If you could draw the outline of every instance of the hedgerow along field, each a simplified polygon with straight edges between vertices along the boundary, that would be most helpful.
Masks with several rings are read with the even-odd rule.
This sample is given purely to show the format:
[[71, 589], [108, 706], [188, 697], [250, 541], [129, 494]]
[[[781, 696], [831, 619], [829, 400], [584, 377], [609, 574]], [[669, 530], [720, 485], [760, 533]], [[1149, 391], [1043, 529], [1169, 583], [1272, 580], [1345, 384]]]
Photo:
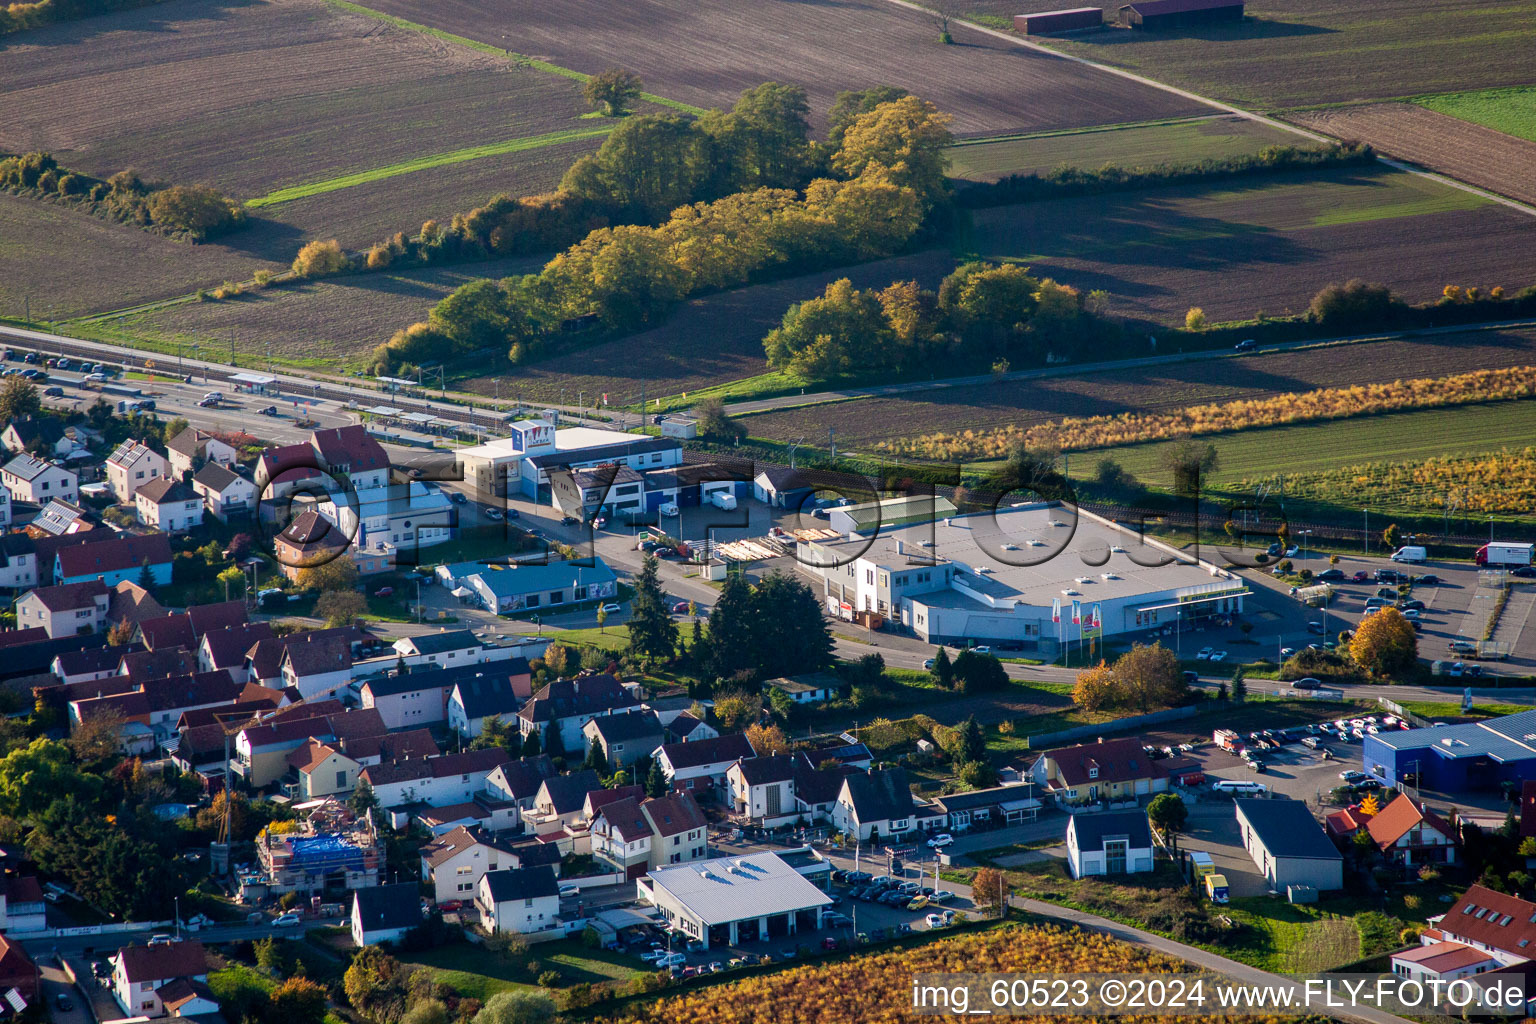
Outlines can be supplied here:
[[[1253, 0], [1242, 23], [1160, 32], [1113, 29], [1057, 39], [1038, 39], [1047, 46], [1134, 71], [1240, 105], [1269, 109], [1396, 98], [1425, 94], [1533, 84], [1536, 74], [1530, 55], [1536, 51], [1536, 0]], [[1061, 8], [1054, 0], [965, 0], [957, 6], [993, 26], [1009, 28], [1013, 15]]]
[[1268, 145], [1291, 145], [1299, 141], [1296, 135], [1245, 117], [1215, 114], [1169, 122], [1124, 125], [1037, 134], [987, 137], [960, 141], [950, 152], [950, 176], [959, 181], [991, 182], [1011, 174], [1044, 173], [1061, 166], [1095, 169], [1108, 165], [1129, 168], [1196, 162], [1257, 153]]
[[1014, 261], [1082, 290], [1104, 289], [1112, 312], [1161, 324], [1182, 323], [1188, 308], [1200, 306], [1212, 322], [1305, 311], [1312, 296], [1325, 285], [1357, 277], [1385, 283], [1411, 303], [1433, 299], [1447, 283], [1518, 288], [1536, 280], [1536, 237], [1531, 216], [1426, 177], [1381, 166], [1030, 203], [973, 212], [971, 229], [959, 245], [985, 259]]
[[[1297, 111], [1286, 114], [1288, 119], [1306, 128], [1342, 139], [1356, 139], [1370, 144], [1384, 154], [1440, 171], [1479, 187], [1523, 202], [1536, 203], [1536, 141], [1479, 124], [1415, 103], [1393, 102]], [[1536, 90], [1523, 93], [1536, 105]]]
[[496, 46], [506, 37], [513, 49], [589, 74], [617, 65], [636, 72], [653, 92], [700, 107], [729, 107], [741, 92], [768, 80], [803, 85], [818, 119], [830, 108], [837, 92], [879, 84], [904, 87], [953, 115], [957, 134], [1044, 130], [1140, 121], [1207, 113], [1209, 108], [1171, 93], [1010, 44], [957, 24], [951, 28], [959, 45], [943, 46], [933, 18], [878, 0], [843, 0], [835, 4], [810, 4], [784, 0], [661, 0], [595, 5], [588, 0], [518, 0], [490, 6], [473, 0], [373, 0], [369, 7]]
[[[741, 421], [753, 436], [782, 441], [801, 436], [820, 442], [833, 427], [840, 447], [868, 451], [889, 438], [942, 431], [985, 430], [1014, 424], [1026, 428], [1070, 416], [1114, 415], [1123, 412], [1171, 412], [1190, 406], [1330, 387], [1386, 383], [1402, 378], [1443, 377], [1472, 370], [1536, 364], [1536, 329], [1455, 332], [1381, 341], [1308, 346], [1274, 354], [1204, 356], [1173, 365], [1109, 370], [941, 389], [884, 398], [871, 398], [743, 416]], [[1529, 403], [1503, 403], [1510, 410]]]

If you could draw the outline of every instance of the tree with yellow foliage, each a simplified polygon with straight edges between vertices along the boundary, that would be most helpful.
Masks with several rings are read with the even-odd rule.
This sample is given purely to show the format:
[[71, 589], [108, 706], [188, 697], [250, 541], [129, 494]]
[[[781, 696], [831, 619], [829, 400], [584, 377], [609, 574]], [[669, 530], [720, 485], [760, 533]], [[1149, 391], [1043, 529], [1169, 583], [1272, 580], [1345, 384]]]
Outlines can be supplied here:
[[1073, 699], [1080, 708], [1090, 711], [1098, 711], [1109, 707], [1119, 702], [1120, 694], [1114, 673], [1102, 659], [1097, 665], [1079, 672], [1074, 686]]
[[1369, 793], [1359, 804], [1359, 810], [1362, 815], [1369, 817], [1373, 817], [1380, 812], [1380, 802], [1378, 797], [1373, 793]]
[[1376, 677], [1387, 677], [1404, 674], [1414, 667], [1417, 657], [1417, 637], [1412, 625], [1398, 609], [1388, 607], [1366, 618], [1355, 631], [1349, 642], [1349, 652], [1359, 666]]

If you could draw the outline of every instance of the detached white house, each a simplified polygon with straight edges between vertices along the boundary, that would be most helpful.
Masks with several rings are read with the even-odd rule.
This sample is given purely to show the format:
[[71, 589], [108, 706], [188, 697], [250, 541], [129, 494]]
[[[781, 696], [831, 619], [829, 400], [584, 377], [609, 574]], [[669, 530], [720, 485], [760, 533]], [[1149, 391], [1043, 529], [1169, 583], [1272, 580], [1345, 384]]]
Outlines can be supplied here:
[[137, 487], [133, 500], [140, 522], [169, 534], [185, 532], [201, 527], [203, 520], [204, 504], [196, 493], [182, 483], [162, 477]]
[[487, 873], [509, 868], [516, 864], [516, 859], [501, 845], [476, 828], [459, 826], [423, 846], [420, 851], [422, 880], [431, 886], [434, 903], [441, 903], [453, 900], [475, 901], [481, 878]]
[[132, 503], [138, 490], [152, 481], [168, 477], [168, 461], [163, 457], [138, 440], [124, 440], [106, 460], [105, 467], [108, 483], [118, 501], [122, 503]]
[[1147, 817], [1140, 811], [1070, 814], [1067, 832], [1068, 863], [1072, 877], [1131, 874], [1153, 870], [1153, 842]]
[[482, 922], [492, 933], [537, 933], [558, 927], [560, 904], [558, 881], [553, 869], [546, 865], [488, 872], [481, 878], [476, 900]]
[[40, 627], [46, 630], [50, 639], [99, 632], [105, 628], [111, 593], [110, 589], [98, 580], [32, 589], [16, 601], [17, 629]]
[[899, 767], [846, 776], [831, 810], [832, 823], [844, 834], [862, 840], [900, 835], [915, 828], [915, 810], [906, 771]]
[[170, 475], [178, 478], [196, 468], [195, 464], [200, 460], [232, 468], [237, 461], [238, 453], [231, 445], [219, 440], [209, 432], [193, 427], [188, 427], [167, 443], [169, 457]]
[[0, 471], [0, 479], [13, 501], [23, 501], [41, 505], [56, 497], [72, 503], [78, 502], [78, 475], [67, 469], [24, 453], [10, 460]]
[[422, 913], [419, 901], [419, 888], [415, 882], [387, 885], [367, 886], [354, 890], [350, 922], [352, 939], [357, 947], [397, 941], [422, 922]]
[[132, 1017], [186, 1016], [218, 1012], [218, 1004], [207, 988], [208, 963], [202, 943], [195, 941], [182, 941], [145, 946], [128, 946], [120, 949], [115, 959], [112, 977], [113, 992], [126, 1014]]
[[208, 513], [221, 521], [236, 517], [253, 514], [256, 508], [257, 494], [255, 484], [245, 477], [218, 463], [208, 462], [192, 477], [192, 489], [201, 499]]

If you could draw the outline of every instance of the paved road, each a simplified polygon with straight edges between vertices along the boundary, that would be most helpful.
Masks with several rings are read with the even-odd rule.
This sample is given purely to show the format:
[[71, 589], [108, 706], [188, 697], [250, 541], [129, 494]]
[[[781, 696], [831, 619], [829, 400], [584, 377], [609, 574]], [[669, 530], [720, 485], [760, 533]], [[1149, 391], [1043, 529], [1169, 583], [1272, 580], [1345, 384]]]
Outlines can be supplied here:
[[1212, 359], [1278, 354], [1322, 344], [1363, 343], [1480, 330], [1498, 330], [1536, 326], [1536, 320], [1519, 320], [1485, 325], [1461, 325], [1412, 331], [1293, 342], [1265, 345], [1255, 353], [1237, 353], [1225, 350], [1167, 354], [1127, 360], [1062, 365], [1037, 369], [1012, 371], [1002, 374], [985, 374], [826, 391], [731, 403], [725, 407], [730, 414], [755, 413], [784, 408], [801, 407], [868, 397], [887, 397], [949, 388], [1090, 374], [1105, 371], [1152, 367]]

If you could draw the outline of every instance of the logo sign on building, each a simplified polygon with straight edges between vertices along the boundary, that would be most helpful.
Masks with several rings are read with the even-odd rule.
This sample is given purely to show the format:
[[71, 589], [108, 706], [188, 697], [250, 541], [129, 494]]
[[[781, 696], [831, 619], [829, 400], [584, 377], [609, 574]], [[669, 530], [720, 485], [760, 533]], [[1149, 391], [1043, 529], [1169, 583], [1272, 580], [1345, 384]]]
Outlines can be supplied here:
[[1094, 638], [1102, 635], [1102, 617], [1100, 605], [1094, 604], [1091, 609], [1086, 627], [1083, 631], [1084, 638]]

